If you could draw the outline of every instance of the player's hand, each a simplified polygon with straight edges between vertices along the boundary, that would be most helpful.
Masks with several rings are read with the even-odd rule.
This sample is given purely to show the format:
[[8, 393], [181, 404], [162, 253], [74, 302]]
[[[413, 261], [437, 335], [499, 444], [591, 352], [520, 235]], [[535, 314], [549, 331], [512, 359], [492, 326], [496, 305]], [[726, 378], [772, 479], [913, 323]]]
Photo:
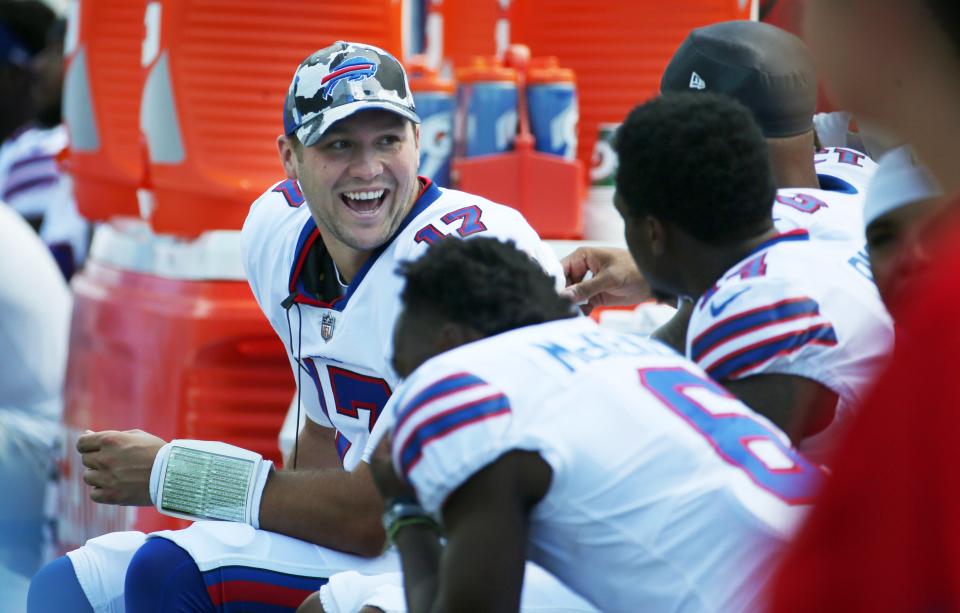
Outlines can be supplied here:
[[415, 496], [413, 489], [399, 477], [394, 468], [391, 453], [392, 433], [388, 433], [382, 439], [374, 451], [370, 459], [370, 469], [374, 482], [384, 501], [398, 496]]
[[165, 441], [141, 430], [129, 430], [124, 432], [114, 431], [88, 432], [78, 437], [77, 446], [85, 469], [83, 479], [91, 487], [90, 496], [93, 501], [108, 504], [148, 506], [152, 504], [149, 491], [149, 482], [154, 460]]
[[[634, 305], [651, 298], [650, 288], [627, 250], [615, 248], [580, 247], [562, 260], [567, 286], [562, 293], [577, 304], [586, 302], [589, 307]], [[592, 273], [592, 278], [584, 280], [588, 272]]]

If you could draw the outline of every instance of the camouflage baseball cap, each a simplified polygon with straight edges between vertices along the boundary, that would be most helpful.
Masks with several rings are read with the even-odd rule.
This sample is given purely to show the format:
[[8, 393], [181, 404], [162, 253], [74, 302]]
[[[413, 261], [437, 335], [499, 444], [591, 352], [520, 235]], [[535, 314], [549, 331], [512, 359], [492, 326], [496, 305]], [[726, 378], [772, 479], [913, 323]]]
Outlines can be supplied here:
[[409, 87], [406, 73], [398, 60], [385, 51], [373, 46], [349, 42], [339, 41], [330, 46], [315, 52], [305, 59], [296, 70], [285, 101], [283, 115], [285, 135], [295, 134], [306, 147], [315, 144], [334, 123], [360, 111], [374, 109], [391, 111], [416, 123], [420, 122]]

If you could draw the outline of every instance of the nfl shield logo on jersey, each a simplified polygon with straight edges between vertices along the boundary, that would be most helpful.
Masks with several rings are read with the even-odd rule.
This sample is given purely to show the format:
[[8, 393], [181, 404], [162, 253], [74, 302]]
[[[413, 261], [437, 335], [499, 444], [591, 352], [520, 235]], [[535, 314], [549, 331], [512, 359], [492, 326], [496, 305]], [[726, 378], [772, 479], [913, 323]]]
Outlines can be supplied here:
[[327, 342], [332, 338], [336, 322], [336, 320], [332, 314], [324, 314], [321, 323], [321, 335], [324, 341]]

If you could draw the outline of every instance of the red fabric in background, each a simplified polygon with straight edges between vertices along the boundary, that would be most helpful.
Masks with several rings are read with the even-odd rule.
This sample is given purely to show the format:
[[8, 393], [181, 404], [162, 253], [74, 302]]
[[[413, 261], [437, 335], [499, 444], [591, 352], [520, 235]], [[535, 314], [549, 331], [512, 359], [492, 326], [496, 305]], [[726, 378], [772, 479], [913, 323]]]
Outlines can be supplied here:
[[960, 199], [949, 208], [952, 216], [947, 227], [931, 275], [903, 299], [895, 315], [900, 331], [895, 358], [838, 450], [834, 473], [784, 561], [773, 584], [773, 612], [932, 611], [960, 611], [960, 211]]

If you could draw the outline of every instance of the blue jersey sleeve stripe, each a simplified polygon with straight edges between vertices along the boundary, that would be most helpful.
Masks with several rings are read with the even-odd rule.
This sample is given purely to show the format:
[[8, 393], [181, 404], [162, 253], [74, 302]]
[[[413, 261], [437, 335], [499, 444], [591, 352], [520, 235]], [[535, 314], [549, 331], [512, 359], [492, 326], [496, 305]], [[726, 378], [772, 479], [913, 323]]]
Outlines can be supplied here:
[[310, 248], [320, 235], [315, 221], [310, 216], [307, 220], [300, 232], [294, 251], [293, 262], [289, 278], [289, 290], [291, 293], [297, 290], [300, 273]]
[[461, 372], [442, 378], [421, 391], [410, 401], [404, 403], [399, 410], [397, 419], [393, 431], [398, 431], [411, 416], [422, 407], [430, 403], [455, 393], [486, 384], [483, 380], [467, 372]]
[[429, 443], [468, 425], [490, 418], [509, 413], [510, 407], [508, 399], [502, 394], [495, 394], [440, 413], [420, 425], [405, 441], [399, 455], [402, 473], [407, 476], [421, 458], [424, 447]]
[[819, 314], [819, 304], [812, 299], [803, 297], [790, 299], [734, 315], [713, 325], [695, 338], [691, 344], [691, 359], [697, 363], [710, 351], [721, 344], [764, 327]]
[[717, 381], [733, 378], [776, 357], [794, 352], [810, 344], [833, 346], [839, 343], [836, 334], [831, 324], [821, 324], [803, 330], [795, 331], [762, 341], [733, 353], [718, 362], [707, 369], [708, 374]]
[[[322, 386], [319, 377], [319, 373], [313, 358], [304, 358], [301, 365], [305, 366], [307, 371], [313, 382], [318, 395], [319, 403], [324, 413], [331, 422], [332, 424], [332, 418], [327, 408]], [[302, 389], [300, 393], [306, 393]]]

